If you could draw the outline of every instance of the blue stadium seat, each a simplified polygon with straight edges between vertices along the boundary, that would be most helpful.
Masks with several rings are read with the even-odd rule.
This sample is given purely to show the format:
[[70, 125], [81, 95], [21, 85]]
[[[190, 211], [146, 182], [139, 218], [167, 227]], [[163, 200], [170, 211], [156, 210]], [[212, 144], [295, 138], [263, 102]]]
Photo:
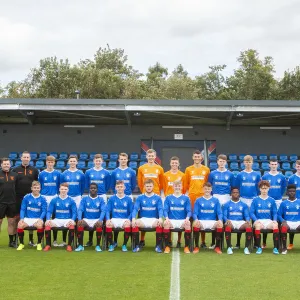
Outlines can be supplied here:
[[261, 165], [261, 169], [264, 171], [269, 171], [270, 170], [269, 163], [267, 162], [262, 162]]
[[291, 154], [289, 158], [291, 162], [296, 162], [294, 161], [298, 160], [298, 156], [295, 154]]
[[245, 154], [239, 154], [239, 160], [242, 161], [243, 161], [245, 156], [247, 155]]
[[258, 162], [254, 162], [252, 168], [254, 171], [260, 171], [260, 166]]
[[284, 175], [286, 178], [287, 179], [293, 175], [293, 172], [291, 171], [286, 171], [284, 174]]
[[36, 152], [30, 152], [30, 155], [32, 160], [36, 160], [38, 157], [38, 153]]
[[290, 171], [291, 170], [291, 166], [289, 162], [283, 162], [281, 167], [282, 169], [282, 170], [286, 171]]
[[13, 166], [17, 167], [21, 165], [22, 165], [22, 161], [21, 160], [17, 160], [16, 162], [15, 160], [15, 165]]
[[79, 159], [82, 160], [87, 160], [89, 158], [89, 154], [86, 152], [81, 152], [79, 155]]
[[101, 166], [103, 167], [101, 168], [106, 168], [107, 167], [107, 163], [105, 162], [106, 161], [102, 162]]
[[265, 154], [259, 154], [259, 161], [262, 162], [268, 162], [268, 156]]
[[[147, 161], [146, 154], [147, 153], [142, 153], [140, 157], [140, 160], [143, 161]], [[140, 163], [140, 165], [141, 165], [141, 164]]]
[[215, 154], [210, 154], [209, 157], [209, 161], [212, 162], [216, 162], [217, 160], [217, 155]]
[[277, 160], [278, 158], [277, 154], [270, 154], [269, 157], [270, 160]]
[[61, 152], [59, 155], [59, 160], [68, 160], [69, 155], [68, 154], [67, 152]]
[[[107, 152], [102, 152], [101, 154], [103, 158], [104, 161], [108, 160], [109, 158], [109, 156]], [[116, 159], [112, 159], [110, 158], [112, 160], [117, 160], [118, 159], [118, 154], [116, 153], [113, 153], [115, 158], [115, 154], [117, 155], [117, 158]]]
[[295, 169], [296, 167], [296, 163], [295, 161], [292, 165], [292, 169]]
[[50, 154], [48, 155], [53, 156], [57, 159], [58, 157], [58, 153], [56, 152], [50, 152]]
[[210, 162], [209, 165], [210, 170], [212, 171], [217, 169], [218, 167], [217, 163], [215, 162]]
[[231, 162], [229, 168], [231, 171], [238, 171], [239, 169], [239, 163], [237, 162]]
[[65, 165], [65, 161], [58, 160], [56, 163], [56, 168], [62, 169], [65, 168], [66, 164]]
[[287, 155], [285, 154], [279, 154], [279, 161], [282, 162], [288, 162], [289, 160]]
[[14, 161], [12, 160], [10, 160], [10, 164], [11, 168], [14, 167]]
[[94, 164], [93, 160], [89, 160], [87, 164], [87, 168], [89, 169], [94, 167]]
[[16, 152], [10, 152], [8, 157], [10, 160], [14, 160], [18, 159], [18, 153]]
[[141, 166], [147, 163], [145, 162], [147, 161], [140, 161], [139, 166]]
[[228, 155], [228, 160], [231, 162], [237, 162], [238, 161], [238, 157], [237, 154], [232, 154], [234, 153]]
[[137, 161], [130, 161], [129, 163], [129, 167], [133, 169], [137, 169]]
[[45, 167], [45, 165], [44, 160], [37, 160], [35, 166], [36, 168], [40, 169]]
[[258, 160], [258, 156], [255, 154], [250, 154], [255, 162], [256, 161]]
[[237, 178], [237, 176], [239, 173], [239, 171], [232, 171], [232, 172], [235, 178], [236, 176]]
[[108, 164], [108, 169], [112, 170], [113, 169], [117, 168], [117, 162], [115, 161], [109, 161]]
[[79, 158], [79, 156], [77, 152], [71, 152], [70, 151], [69, 156], [73, 155], [71, 156], [77, 156], [75, 157]]
[[140, 158], [139, 157], [138, 153], [134, 152], [132, 153], [131, 153], [129, 158], [131, 162], [132, 161], [136, 161]]
[[94, 152], [91, 152], [89, 157], [91, 161], [92, 160], [93, 160], [95, 155], [98, 153]]
[[34, 162], [31, 160], [29, 163], [30, 166], [34, 166]]
[[49, 155], [45, 152], [40, 152], [39, 157], [40, 160], [45, 160], [47, 157]]
[[245, 169], [245, 165], [242, 161], [240, 164], [240, 169], [243, 170]]
[[118, 159], [118, 153], [114, 152], [111, 152], [110, 155], [110, 161], [117, 161]]
[[86, 162], [83, 160], [79, 160], [77, 166], [78, 169], [85, 169], [86, 167]]

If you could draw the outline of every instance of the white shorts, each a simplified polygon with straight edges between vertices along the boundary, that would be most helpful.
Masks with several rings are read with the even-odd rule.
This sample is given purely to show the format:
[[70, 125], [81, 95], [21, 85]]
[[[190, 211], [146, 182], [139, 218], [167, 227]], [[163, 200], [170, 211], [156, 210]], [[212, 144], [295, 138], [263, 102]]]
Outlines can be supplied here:
[[290, 229], [294, 230], [298, 228], [300, 225], [300, 221], [293, 222], [291, 221], [287, 221], [287, 225], [288, 225]]
[[67, 227], [67, 225], [70, 221], [74, 223], [75, 225], [75, 222], [71, 219], [60, 219], [54, 218], [56, 219], [51, 220], [51, 223], [55, 225], [55, 227]]
[[250, 208], [251, 204], [252, 204], [253, 198], [246, 198], [240, 197], [240, 200], [244, 203]]
[[40, 219], [36, 218], [24, 218], [24, 223], [25, 223], [30, 227], [31, 227]]
[[76, 197], [68, 196], [75, 201], [77, 209], [79, 208], [80, 203], [82, 199], [82, 196], [78, 195], [80, 196], [74, 196]]
[[201, 229], [203, 226], [203, 229], [214, 229], [215, 227], [215, 225], [217, 221], [215, 220], [199, 220], [202, 226], [202, 227], [200, 226]]
[[139, 219], [138, 220], [142, 222], [145, 228], [151, 228], [153, 227], [153, 223], [157, 221], [159, 219], [153, 218], [149, 218], [143, 217]]
[[88, 226], [92, 228], [96, 225], [95, 224], [100, 220], [98, 219], [91, 219], [83, 218], [83, 222], [84, 220]]
[[230, 221], [232, 224], [233, 225], [233, 229], [235, 229], [239, 230], [241, 227], [242, 226], [246, 223], [245, 222], [244, 220], [239, 221], [231, 220]]
[[179, 229], [184, 228], [184, 225], [185, 219], [181, 220], [170, 219], [170, 220], [172, 227], [170, 228], [175, 229]]
[[113, 228], [123, 228], [124, 224], [127, 219], [116, 218], [112, 218], [111, 221], [113, 225]]
[[225, 203], [227, 203], [231, 198], [232, 197], [228, 194], [220, 195], [222, 194], [214, 194], [213, 197], [217, 198], [219, 201], [222, 207]]
[[259, 222], [258, 221], [263, 225], [263, 229], [268, 229], [268, 226], [274, 222], [270, 219], [259, 219], [255, 222]]
[[280, 206], [281, 202], [282, 204], [282, 199], [278, 200], [275, 200], [276, 205], [277, 209], [278, 210]]
[[97, 196], [102, 197], [106, 205], [107, 203], [107, 195], [106, 194], [102, 194]]
[[46, 199], [47, 203], [47, 205], [48, 207], [52, 199], [56, 198], [57, 197], [57, 193], [56, 195], [48, 196], [50, 195], [41, 195]]

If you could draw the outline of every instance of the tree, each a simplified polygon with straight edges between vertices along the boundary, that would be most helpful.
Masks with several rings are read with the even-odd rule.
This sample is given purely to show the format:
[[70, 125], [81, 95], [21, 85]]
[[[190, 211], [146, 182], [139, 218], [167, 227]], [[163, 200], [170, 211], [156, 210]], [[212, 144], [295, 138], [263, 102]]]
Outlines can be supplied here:
[[278, 98], [280, 99], [299, 100], [300, 98], [300, 68], [298, 65], [294, 70], [290, 71], [289, 70], [284, 72], [284, 76], [279, 82], [279, 93]]

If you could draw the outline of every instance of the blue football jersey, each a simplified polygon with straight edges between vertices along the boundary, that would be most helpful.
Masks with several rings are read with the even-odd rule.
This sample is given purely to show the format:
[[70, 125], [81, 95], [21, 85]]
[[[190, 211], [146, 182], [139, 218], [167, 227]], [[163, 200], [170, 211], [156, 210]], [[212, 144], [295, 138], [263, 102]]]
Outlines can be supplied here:
[[135, 188], [137, 183], [136, 176], [136, 172], [131, 168], [127, 167], [126, 169], [116, 168], [111, 174], [111, 189], [116, 193], [115, 187], [116, 183], [117, 180], [121, 180], [124, 181], [125, 187], [125, 194], [127, 195], [131, 195]]
[[118, 195], [113, 195], [115, 196], [110, 197], [107, 204], [106, 215], [106, 219], [108, 220], [112, 218], [128, 219], [131, 220], [132, 211], [133, 207], [133, 203], [131, 198], [129, 196], [125, 195], [121, 198], [118, 197]]
[[239, 188], [240, 192], [240, 197], [249, 199], [253, 199], [255, 197], [259, 195], [259, 191], [258, 184], [260, 182], [261, 178], [260, 174], [258, 172], [254, 171], [250, 172], [242, 171], [237, 175], [237, 177], [235, 181], [235, 185]]
[[162, 218], [163, 216], [163, 206], [161, 197], [156, 194], [149, 196], [148, 196], [144, 194], [138, 196], [134, 205], [133, 211], [132, 213], [132, 217], [135, 218], [139, 211], [139, 217], [142, 218], [142, 217], [149, 218]]
[[87, 188], [88, 190], [91, 183], [96, 183], [98, 187], [98, 195], [102, 195], [107, 193], [109, 191], [111, 184], [111, 176], [109, 172], [105, 169], [101, 168], [100, 170], [96, 170], [95, 168], [90, 168], [92, 169], [87, 170], [85, 174], [86, 189]]
[[268, 195], [276, 200], [281, 200], [285, 192], [286, 186], [286, 180], [285, 176], [281, 173], [278, 172], [278, 173], [274, 175], [270, 173], [265, 173], [267, 174], [263, 175], [262, 180], [266, 180], [269, 181], [270, 185], [270, 189], [269, 190]]
[[277, 209], [275, 201], [273, 198], [269, 197], [266, 199], [262, 199], [259, 195], [259, 197], [254, 198], [250, 208], [250, 216], [253, 221], [255, 221], [258, 219], [270, 219], [274, 221], [277, 221]]
[[225, 223], [227, 220], [238, 221], [250, 221], [249, 209], [247, 205], [241, 201], [240, 200], [236, 202], [231, 200], [224, 204], [223, 209], [223, 218]]
[[60, 181], [60, 177], [61, 173], [59, 171], [55, 170], [51, 171], [53, 172], [48, 172], [47, 170], [43, 170], [43, 171], [39, 173], [39, 175], [38, 179], [41, 185], [41, 194], [47, 196], [52, 196], [57, 195], [59, 191]]
[[50, 220], [53, 214], [55, 215], [55, 218], [60, 219], [71, 219], [75, 221], [77, 216], [77, 211], [76, 204], [74, 200], [68, 196], [67, 198], [63, 199], [62, 198], [58, 196], [51, 200], [51, 201], [48, 208], [47, 215], [47, 220]]
[[60, 177], [60, 181], [61, 183], [65, 183], [65, 182], [69, 184], [69, 190], [68, 195], [72, 197], [80, 196], [84, 193], [85, 185], [85, 177], [82, 171], [80, 170], [71, 171], [68, 169], [63, 172]]
[[299, 177], [296, 173], [294, 174], [289, 178], [288, 183], [289, 184], [295, 184], [296, 186], [296, 198], [300, 199], [300, 175]]
[[190, 198], [185, 195], [176, 196], [173, 194], [167, 196], [164, 202], [164, 216], [174, 220], [182, 220], [188, 218], [186, 217], [190, 218], [192, 216], [191, 209]]
[[299, 222], [300, 220], [300, 199], [297, 199], [293, 201], [289, 200], [286, 200], [281, 203], [278, 212], [278, 218], [280, 222], [288, 221], [295, 222]]
[[22, 201], [20, 213], [20, 219], [29, 218], [35, 218], [44, 219], [46, 215], [47, 209], [47, 204], [46, 200], [43, 196], [39, 195], [38, 197], [33, 196], [33, 194], [31, 193], [26, 195], [25, 196]]
[[232, 193], [231, 192], [231, 188], [233, 185], [234, 181], [234, 177], [233, 173], [228, 170], [221, 171], [217, 170], [212, 171], [209, 175], [208, 181], [212, 184], [212, 193], [214, 194], [218, 194], [223, 195]]
[[99, 221], [103, 221], [106, 211], [106, 206], [105, 202], [103, 198], [99, 196], [93, 198], [89, 195], [90, 196], [86, 196], [81, 200], [77, 215], [78, 215], [78, 220], [82, 220], [83, 218], [90, 219], [99, 219]]
[[194, 206], [193, 217], [194, 220], [221, 220], [223, 219], [220, 202], [217, 198], [213, 197], [211, 197], [208, 199], [202, 197], [197, 199]]

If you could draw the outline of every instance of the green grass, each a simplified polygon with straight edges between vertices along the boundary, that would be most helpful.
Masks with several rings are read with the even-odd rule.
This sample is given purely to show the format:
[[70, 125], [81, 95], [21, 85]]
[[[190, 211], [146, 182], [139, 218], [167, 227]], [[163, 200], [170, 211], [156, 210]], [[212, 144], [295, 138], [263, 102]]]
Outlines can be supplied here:
[[[122, 253], [119, 248], [113, 253], [96, 253], [93, 248], [88, 248], [82, 253], [69, 253], [62, 249], [54, 249], [48, 253], [40, 252], [26, 246], [25, 250], [19, 251], [7, 247], [6, 221], [4, 221], [0, 235], [0, 264], [2, 273], [0, 277], [1, 299], [73, 299], [84, 298], [91, 299], [96, 298], [115, 299], [169, 299], [171, 261], [172, 255], [159, 255], [154, 252], [154, 234], [150, 233], [147, 234], [145, 251], [135, 254], [130, 252]], [[247, 299], [256, 298], [261, 300], [266, 299], [297, 299], [300, 252], [299, 236], [295, 237], [297, 249], [289, 252], [286, 256], [280, 255], [276, 256], [271, 253], [272, 237], [268, 236], [268, 249], [260, 256], [253, 254], [245, 256], [241, 250], [235, 252], [231, 257], [226, 254], [218, 255], [211, 251], [207, 250], [200, 251], [198, 255], [184, 255], [181, 250], [180, 258], [181, 286], [181, 299]], [[124, 235], [119, 235], [119, 245]], [[25, 240], [27, 245], [28, 238], [26, 233]], [[206, 241], [210, 241], [209, 234]]]

